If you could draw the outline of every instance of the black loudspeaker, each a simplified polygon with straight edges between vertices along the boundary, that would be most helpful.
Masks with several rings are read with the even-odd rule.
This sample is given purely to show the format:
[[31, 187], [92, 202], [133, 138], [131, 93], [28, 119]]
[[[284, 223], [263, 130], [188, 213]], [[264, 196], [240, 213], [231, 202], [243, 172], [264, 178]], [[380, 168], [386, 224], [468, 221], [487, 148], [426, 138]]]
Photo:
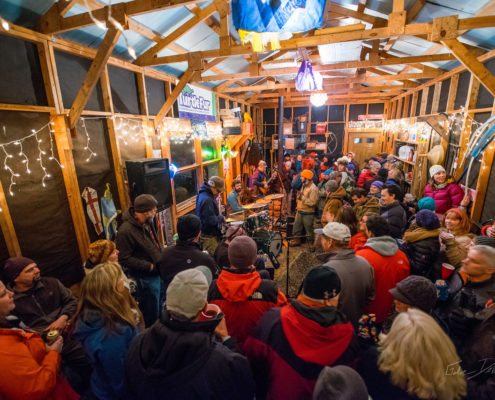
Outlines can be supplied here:
[[157, 210], [161, 211], [173, 205], [169, 164], [169, 159], [161, 158], [159, 159], [143, 159], [126, 161], [126, 165], [131, 201], [134, 202], [135, 197], [141, 194], [150, 194], [154, 196], [158, 202]]

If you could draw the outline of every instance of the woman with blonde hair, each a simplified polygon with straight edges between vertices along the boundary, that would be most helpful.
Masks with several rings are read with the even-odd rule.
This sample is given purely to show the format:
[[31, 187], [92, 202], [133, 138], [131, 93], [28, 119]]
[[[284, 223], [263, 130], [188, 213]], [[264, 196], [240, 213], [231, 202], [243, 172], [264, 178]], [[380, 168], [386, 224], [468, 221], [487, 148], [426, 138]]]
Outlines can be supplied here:
[[442, 250], [444, 253], [448, 263], [452, 264], [456, 268], [460, 267], [462, 262], [466, 257], [474, 235], [470, 233], [471, 223], [466, 213], [462, 210], [454, 208], [447, 211], [444, 216], [443, 227], [439, 236], [442, 246]]
[[142, 319], [137, 304], [130, 294], [127, 285], [126, 278], [119, 263], [108, 261], [106, 263], [98, 265], [88, 272], [81, 285], [81, 293], [74, 319], [74, 335], [83, 345], [90, 360], [93, 370], [91, 378], [91, 388], [97, 399], [116, 399], [120, 398], [123, 385], [124, 371], [124, 358], [131, 341], [137, 334], [139, 325]]
[[466, 380], [460, 366], [460, 359], [452, 342], [433, 318], [424, 312], [414, 307], [396, 316], [388, 335], [380, 335], [380, 342], [378, 348], [372, 347], [365, 357], [361, 366], [361, 374], [368, 388], [369, 393], [373, 400], [388, 399], [400, 400], [405, 399], [420, 399], [455, 400], [463, 398], [466, 393]]

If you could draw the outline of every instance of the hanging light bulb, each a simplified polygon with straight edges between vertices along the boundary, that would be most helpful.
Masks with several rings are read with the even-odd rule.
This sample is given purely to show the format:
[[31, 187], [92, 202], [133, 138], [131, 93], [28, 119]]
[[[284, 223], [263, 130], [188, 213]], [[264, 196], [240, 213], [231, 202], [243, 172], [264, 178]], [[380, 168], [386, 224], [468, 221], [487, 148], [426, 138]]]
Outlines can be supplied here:
[[8, 22], [5, 19], [1, 18], [0, 17], [1, 23], [1, 27], [2, 25], [3, 30], [8, 31], [10, 30], [10, 26]]
[[312, 93], [310, 99], [311, 103], [316, 107], [320, 107], [320, 106], [324, 105], [328, 98], [327, 94], [325, 93]]
[[129, 45], [127, 45], [127, 50], [129, 54], [134, 60], [138, 58], [137, 57], [135, 50]]

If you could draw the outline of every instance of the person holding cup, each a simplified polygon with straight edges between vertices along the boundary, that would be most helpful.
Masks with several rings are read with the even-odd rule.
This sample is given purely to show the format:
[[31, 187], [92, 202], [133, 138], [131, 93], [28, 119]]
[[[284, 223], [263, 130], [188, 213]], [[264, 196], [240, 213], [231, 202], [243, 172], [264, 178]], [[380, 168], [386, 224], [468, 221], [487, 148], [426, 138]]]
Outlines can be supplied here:
[[466, 257], [474, 235], [470, 233], [471, 223], [466, 213], [462, 210], [455, 208], [446, 211], [443, 223], [443, 228], [439, 236], [445, 256], [448, 262], [456, 268], [460, 267], [462, 262]]
[[124, 399], [184, 399], [203, 398], [252, 400], [254, 396], [254, 383], [249, 363], [245, 357], [230, 350], [234, 343], [228, 333], [224, 316], [219, 307], [214, 307], [206, 301], [211, 277], [207, 268], [201, 266], [196, 268], [184, 270], [175, 275], [167, 289], [165, 308], [157, 322], [132, 342], [127, 355], [125, 365]]

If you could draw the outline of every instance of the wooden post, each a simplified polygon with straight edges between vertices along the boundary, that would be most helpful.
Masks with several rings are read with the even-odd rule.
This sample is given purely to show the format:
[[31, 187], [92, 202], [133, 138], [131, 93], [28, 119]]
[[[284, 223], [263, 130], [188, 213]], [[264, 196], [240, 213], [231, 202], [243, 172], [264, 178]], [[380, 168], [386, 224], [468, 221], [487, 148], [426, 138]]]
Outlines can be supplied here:
[[64, 108], [61, 94], [53, 48], [53, 43], [46, 41], [38, 43], [38, 50], [45, 89], [47, 96], [48, 104], [56, 109], [56, 114], [61, 114], [64, 112]]
[[411, 95], [406, 95], [408, 96], [405, 96], [404, 104], [403, 117], [409, 117], [411, 116], [409, 112], [410, 103], [411, 99]]
[[451, 79], [449, 89], [448, 99], [447, 104], [446, 111], [449, 112], [454, 110], [456, 95], [460, 74], [456, 74], [451, 77]]
[[11, 216], [2, 184], [0, 183], [0, 226], [7, 246], [8, 252], [11, 257], [19, 256], [21, 255], [21, 251], [20, 247]]
[[149, 115], [148, 108], [146, 89], [145, 76], [143, 72], [138, 72], [137, 75], [138, 93], [139, 97], [140, 109], [141, 114], [148, 116]]
[[423, 89], [422, 94], [421, 102], [420, 115], [425, 115], [426, 113], [427, 103], [429, 94], [430, 86], [428, 86]]
[[440, 81], [441, 82], [437, 82], [434, 87], [434, 91], [432, 103], [432, 106], [430, 114], [436, 114], [438, 111], [440, 96], [442, 82]]
[[121, 33], [121, 31], [113, 27], [108, 29], [104, 39], [94, 59], [83, 83], [71, 108], [69, 115], [69, 125], [70, 129], [74, 129], [79, 118], [105, 66], [114, 48]]
[[[476, 187], [476, 195], [474, 199], [471, 211], [471, 219], [476, 221], [480, 221], [484, 203], [486, 199], [486, 195], [491, 172], [495, 154], [495, 145], [493, 142], [484, 150], [480, 169], [479, 176]], [[492, 109], [492, 116], [495, 112], [495, 100]]]
[[83, 260], [87, 259], [90, 240], [87, 228], [85, 216], [77, 179], [76, 170], [72, 152], [72, 146], [70, 134], [64, 116], [52, 114], [51, 119], [54, 123], [53, 127], [55, 141], [60, 162], [63, 167], [62, 172], [71, 214], [79, 250]]
[[152, 120], [148, 120], [148, 118], [144, 117], [142, 119], [142, 128], [144, 132], [145, 142], [145, 148], [146, 158], [153, 158], [152, 137], [154, 134], [154, 124]]
[[418, 91], [415, 91], [412, 96], [412, 103], [411, 108], [410, 117], [414, 117], [416, 113], [417, 107], [418, 95], [419, 97]]
[[403, 99], [403, 97], [401, 97], [398, 101], [397, 111], [396, 114], [396, 119], [401, 119], [402, 117]]

